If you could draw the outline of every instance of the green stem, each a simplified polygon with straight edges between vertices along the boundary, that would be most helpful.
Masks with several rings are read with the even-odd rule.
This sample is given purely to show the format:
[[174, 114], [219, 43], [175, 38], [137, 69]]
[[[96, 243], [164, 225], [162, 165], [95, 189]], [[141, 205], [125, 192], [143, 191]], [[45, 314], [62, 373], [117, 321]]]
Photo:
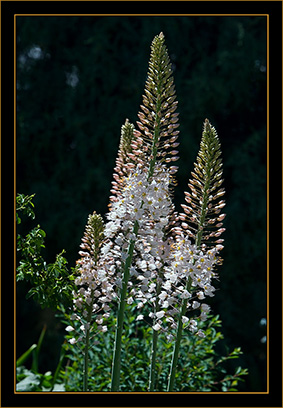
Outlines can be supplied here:
[[150, 372], [149, 385], [149, 392], [150, 392], [154, 391], [156, 376], [156, 358], [157, 350], [158, 332], [154, 330], [153, 331], [152, 345], [151, 356]]
[[[170, 369], [168, 385], [167, 391], [173, 391], [176, 373], [178, 359], [182, 335], [183, 327], [182, 316], [185, 315], [187, 307], [188, 299], [183, 299], [181, 309], [179, 316], [177, 330], [176, 338]], [[191, 279], [189, 278], [186, 285], [186, 290], [189, 291], [191, 286]]]
[[[135, 240], [131, 240], [128, 249], [128, 255], [124, 266], [124, 270], [122, 283], [122, 287], [120, 296], [120, 300], [118, 308], [117, 321], [114, 350], [112, 370], [111, 391], [119, 391], [120, 378], [121, 358], [122, 335], [124, 319], [124, 315], [126, 303], [127, 287], [130, 273], [130, 269], [132, 261], [134, 248], [135, 244]], [[139, 226], [138, 222], [135, 221], [133, 232], [135, 234], [137, 234]]]
[[84, 368], [83, 385], [83, 390], [85, 393], [88, 389], [88, 360], [89, 342], [89, 328], [86, 332], [86, 336], [84, 354]]
[[[155, 384], [156, 380], [156, 359], [157, 351], [158, 331], [153, 330], [152, 344], [151, 355], [150, 370], [149, 387], [149, 391], [154, 391]], [[158, 295], [159, 295], [161, 291], [161, 287], [160, 284], [157, 284], [156, 294], [155, 313], [159, 311], [158, 299]]]
[[[168, 385], [168, 391], [173, 391], [174, 384], [179, 353], [180, 346], [182, 335], [183, 328], [182, 317], [186, 312], [188, 300], [187, 299], [183, 299], [181, 307], [181, 311], [179, 316], [177, 329], [176, 340], [173, 353], [170, 370]], [[201, 244], [201, 241], [203, 233], [203, 229], [207, 213], [208, 195], [208, 191], [211, 181], [211, 161], [208, 157], [206, 168], [206, 172], [207, 178], [204, 186], [202, 203], [200, 217], [198, 225], [198, 229], [196, 237], [196, 247], [199, 248]], [[188, 279], [186, 286], [186, 290], [190, 291], [191, 283], [191, 279]]]
[[[120, 378], [121, 358], [121, 349], [123, 325], [124, 321], [124, 316], [126, 301], [127, 289], [129, 277], [129, 272], [131, 265], [132, 261], [135, 242], [134, 240], [131, 240], [128, 250], [128, 255], [125, 263], [122, 283], [122, 287], [118, 309], [116, 330], [112, 370], [111, 391], [119, 391]], [[160, 121], [161, 121], [159, 113], [161, 108], [161, 100], [160, 83], [158, 86], [158, 92], [159, 96], [157, 100], [156, 107], [156, 115], [157, 119], [154, 128], [154, 132], [152, 148], [152, 157], [150, 161], [149, 169], [147, 178], [148, 180], [152, 177], [156, 160], [158, 148], [158, 144], [157, 143], [159, 139], [160, 129]], [[133, 229], [133, 233], [137, 234], [139, 226], [138, 222], [136, 221]], [[157, 343], [157, 339], [153, 342]], [[142, 208], [143, 202], [142, 201], [141, 206]], [[156, 345], [153, 347], [156, 349]], [[154, 355], [156, 355], [156, 351], [155, 351]]]
[[[88, 391], [88, 371], [89, 351], [89, 340], [90, 332], [90, 328], [89, 326], [86, 330], [85, 344], [84, 355], [84, 365], [83, 384], [83, 391], [86, 392]], [[94, 290], [92, 290], [91, 295], [91, 302], [89, 306], [87, 318], [87, 323], [90, 324], [91, 320], [92, 312], [94, 297]]]

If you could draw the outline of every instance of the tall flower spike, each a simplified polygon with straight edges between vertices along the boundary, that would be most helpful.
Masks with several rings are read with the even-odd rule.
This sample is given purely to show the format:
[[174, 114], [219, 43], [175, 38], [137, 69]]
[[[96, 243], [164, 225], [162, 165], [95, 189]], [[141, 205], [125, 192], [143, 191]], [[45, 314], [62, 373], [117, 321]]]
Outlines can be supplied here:
[[140, 148], [142, 141], [134, 132], [134, 125], [130, 123], [128, 119], [126, 119], [125, 124], [122, 125], [121, 130], [121, 134], [119, 148], [113, 175], [112, 188], [110, 191], [113, 195], [110, 198], [110, 202], [109, 206], [111, 209], [111, 203], [117, 201], [120, 196], [125, 183], [125, 178], [129, 175], [130, 171], [136, 167], [138, 163], [145, 163], [144, 155]]
[[84, 235], [82, 241], [80, 247], [84, 250], [79, 252], [82, 258], [76, 262], [79, 264], [83, 263], [85, 257], [91, 258], [95, 263], [97, 263], [100, 247], [103, 240], [104, 223], [102, 217], [94, 211], [92, 214], [88, 216], [88, 221], [86, 225]]
[[[152, 176], [154, 165], [156, 161], [171, 163], [178, 159], [176, 147], [180, 144], [176, 142], [179, 132], [177, 129], [178, 125], [178, 113], [175, 113], [177, 105], [174, 82], [171, 65], [167, 49], [165, 45], [165, 38], [162, 32], [154, 38], [151, 47], [151, 52], [149, 64], [148, 75], [145, 86], [141, 110], [138, 114], [140, 121], [136, 122], [141, 132], [135, 131], [136, 135], [141, 137], [143, 141], [143, 150], [146, 151], [150, 165], [150, 172], [149, 176]], [[177, 171], [177, 166], [170, 166], [171, 175]]]
[[[81, 338], [84, 339], [84, 359], [83, 382], [83, 390], [88, 392], [88, 367], [89, 353], [90, 333], [94, 330], [93, 319], [93, 315], [101, 307], [97, 305], [96, 292], [100, 295], [100, 291], [96, 289], [102, 288], [103, 283], [99, 276], [97, 266], [99, 259], [99, 253], [104, 237], [104, 225], [102, 217], [94, 211], [93, 214], [89, 215], [82, 242], [80, 246], [83, 250], [79, 252], [82, 258], [76, 262], [79, 266], [80, 275], [76, 278], [75, 283], [80, 288], [76, 294], [74, 291], [74, 303], [75, 319], [82, 323], [80, 327], [81, 333]], [[105, 331], [106, 326], [100, 325], [106, 317], [105, 313], [98, 321], [96, 328], [99, 331]], [[77, 340], [74, 338], [69, 341], [73, 343]]]
[[223, 199], [225, 191], [221, 186], [223, 182], [222, 173], [221, 147], [217, 133], [215, 129], [210, 123], [207, 118], [204, 123], [204, 127], [199, 151], [194, 168], [194, 172], [191, 173], [192, 177], [189, 181], [190, 192], [185, 192], [185, 199], [188, 205], [182, 205], [184, 213], [180, 214], [180, 219], [183, 221], [182, 226], [189, 236], [194, 239], [195, 243], [198, 247], [203, 243], [212, 245], [217, 244], [220, 250], [223, 240], [218, 238], [225, 230], [222, 222], [225, 217], [221, 212], [226, 203]]

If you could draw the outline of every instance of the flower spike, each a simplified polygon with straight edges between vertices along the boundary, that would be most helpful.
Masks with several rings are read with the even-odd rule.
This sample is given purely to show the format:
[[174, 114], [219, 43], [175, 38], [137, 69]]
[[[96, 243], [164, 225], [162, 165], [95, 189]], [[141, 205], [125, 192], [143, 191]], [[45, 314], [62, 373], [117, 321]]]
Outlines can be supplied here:
[[116, 165], [114, 171], [112, 185], [112, 189], [109, 191], [113, 194], [110, 198], [110, 202], [109, 207], [111, 210], [111, 203], [116, 202], [121, 195], [121, 191], [125, 184], [125, 178], [129, 175], [132, 170], [136, 168], [137, 164], [145, 164], [144, 153], [140, 149], [142, 141], [135, 133], [134, 125], [130, 123], [128, 119], [126, 119], [125, 124], [122, 125], [121, 130], [121, 134], [119, 147], [118, 154], [116, 161]]
[[224, 230], [222, 222], [226, 215], [221, 212], [225, 204], [223, 197], [226, 191], [221, 186], [223, 182], [222, 173], [221, 147], [217, 133], [215, 129], [210, 123], [207, 118], [204, 123], [204, 127], [199, 151], [194, 168], [194, 172], [191, 173], [192, 177], [189, 181], [190, 192], [185, 192], [185, 200], [188, 204], [182, 206], [184, 213], [180, 214], [180, 218], [183, 222], [182, 227], [195, 242], [198, 247], [202, 244], [218, 244], [218, 248], [222, 248], [220, 244], [223, 240], [218, 239]]
[[[178, 113], [175, 113], [178, 102], [176, 101], [175, 88], [171, 65], [167, 49], [165, 45], [165, 38], [162, 32], [154, 38], [151, 47], [151, 52], [148, 71], [148, 76], [146, 81], [141, 110], [138, 115], [140, 121], [136, 122], [141, 132], [136, 131], [136, 134], [142, 138], [143, 142], [143, 148], [147, 153], [149, 157], [150, 167], [150, 177], [152, 174], [154, 165], [156, 161], [168, 163], [174, 162], [178, 159], [176, 147], [180, 144], [176, 142], [179, 133], [178, 129]], [[175, 173], [177, 169], [175, 165], [170, 167], [171, 174]]]

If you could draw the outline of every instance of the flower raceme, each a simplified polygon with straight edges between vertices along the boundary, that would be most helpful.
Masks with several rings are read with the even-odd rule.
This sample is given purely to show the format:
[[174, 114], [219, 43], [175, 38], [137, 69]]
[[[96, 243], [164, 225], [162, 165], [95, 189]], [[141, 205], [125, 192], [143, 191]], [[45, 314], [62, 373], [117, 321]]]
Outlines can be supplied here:
[[[140, 261], [139, 256], [144, 250], [147, 253], [157, 251], [164, 234], [163, 231], [168, 224], [170, 214], [172, 210], [172, 204], [169, 192], [170, 175], [168, 170], [164, 165], [157, 166], [151, 179], [147, 178], [148, 168], [140, 166], [124, 180], [125, 185], [118, 200], [112, 204], [111, 209], [107, 216], [108, 221], [106, 224], [104, 232], [106, 239], [105, 245], [101, 248], [102, 260], [107, 263], [111, 261], [112, 265], [115, 265], [117, 278], [116, 283], [118, 287], [121, 279], [120, 272], [121, 266], [126, 261], [128, 246], [131, 239], [136, 242], [134, 259], [136, 263], [136, 267], [143, 267], [149, 263], [144, 259]], [[133, 263], [130, 271], [132, 275], [136, 275], [137, 271]], [[138, 223], [138, 230], [137, 235], [133, 233], [135, 223]], [[156, 265], [150, 267], [156, 269]]]
[[[180, 316], [180, 303], [183, 299], [187, 299], [185, 312], [181, 317], [184, 324], [192, 332], [202, 335], [202, 331], [198, 333], [196, 319], [187, 319], [187, 311], [201, 309], [200, 319], [205, 320], [209, 307], [198, 302], [208, 296], [213, 296], [215, 289], [211, 283], [212, 279], [217, 277], [214, 268], [218, 261], [217, 254], [223, 245], [217, 245], [208, 249], [204, 244], [200, 246], [192, 244], [185, 232], [177, 227], [175, 237], [165, 232], [174, 210], [170, 189], [171, 172], [165, 165], [156, 164], [152, 177], [148, 178], [149, 168], [138, 164], [135, 170], [121, 180], [121, 187], [118, 195], [111, 205], [103, 231], [103, 240], [97, 247], [95, 251], [81, 252], [79, 275], [75, 282], [80, 288], [74, 295], [74, 305], [76, 310], [82, 310], [84, 319], [88, 316], [90, 305], [93, 313], [99, 314], [96, 320], [99, 330], [106, 330], [108, 325], [102, 324], [109, 315], [110, 308], [109, 304], [119, 298], [119, 290], [122, 285], [122, 271], [126, 261], [130, 240], [135, 243], [134, 254], [130, 269], [129, 293], [127, 302], [131, 303], [136, 300], [140, 310], [147, 302], [153, 306], [149, 316], [154, 318], [153, 330], [166, 330], [170, 327], [175, 329], [177, 320]], [[91, 249], [84, 238], [82, 248]], [[137, 233], [133, 233], [136, 222], [138, 226]], [[157, 302], [159, 306], [157, 312], [153, 307]], [[138, 320], [144, 318], [140, 313]], [[83, 311], [85, 303], [88, 307]], [[81, 327], [85, 332], [83, 323]]]
[[[79, 274], [74, 283], [80, 288], [74, 294], [74, 305], [76, 313], [82, 311], [82, 317], [76, 316], [80, 321], [88, 315], [90, 306], [93, 313], [101, 313], [97, 319], [100, 323], [108, 315], [110, 302], [117, 299], [117, 292], [121, 285], [121, 270], [126, 260], [128, 247], [131, 240], [136, 241], [136, 247], [134, 261], [130, 271], [131, 275], [137, 275], [137, 267], [156, 269], [158, 265], [157, 259], [153, 259], [153, 255], [144, 256], [141, 261], [138, 254], [143, 251], [157, 253], [164, 234], [163, 230], [167, 226], [172, 208], [172, 204], [169, 192], [169, 185], [170, 175], [168, 169], [164, 166], [157, 166], [151, 179], [147, 179], [148, 169], [138, 166], [135, 172], [131, 173], [124, 181], [124, 186], [116, 202], [112, 203], [111, 210], [107, 215], [108, 222], [102, 226], [103, 232], [103, 238], [94, 249], [94, 242], [95, 231], [90, 229], [90, 223], [94, 216], [90, 216], [86, 232], [81, 245], [84, 251], [80, 252], [82, 258], [77, 262], [79, 266]], [[137, 235], [133, 233], [133, 227], [137, 221], [139, 226]], [[99, 329], [103, 328], [100, 324]], [[136, 269], [134, 263], [136, 261]]]
[[[189, 328], [190, 331], [202, 337], [204, 332], [197, 330], [197, 322], [195, 319], [186, 317], [188, 312], [200, 309], [200, 320], [205, 321], [210, 308], [207, 304], [200, 302], [208, 296], [214, 296], [215, 288], [211, 285], [212, 278], [218, 278], [213, 268], [218, 261], [217, 256], [218, 248], [214, 248], [207, 250], [204, 246], [200, 249], [193, 245], [187, 237], [178, 235], [171, 246], [168, 265], [164, 266], [164, 277], [160, 294], [158, 296], [160, 308], [158, 314], [156, 313], [157, 320], [155, 330], [163, 329], [165, 332], [170, 327], [175, 329], [177, 321], [181, 316], [185, 328]], [[183, 299], [188, 299], [184, 313], [180, 316], [181, 311], [180, 306]], [[171, 338], [171, 333], [168, 337]]]

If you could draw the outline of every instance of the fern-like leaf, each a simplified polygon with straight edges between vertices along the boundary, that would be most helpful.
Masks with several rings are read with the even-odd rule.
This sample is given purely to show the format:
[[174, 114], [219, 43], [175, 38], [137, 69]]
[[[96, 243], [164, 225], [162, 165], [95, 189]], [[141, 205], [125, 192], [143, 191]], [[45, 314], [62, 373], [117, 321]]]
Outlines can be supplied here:
[[224, 230], [222, 221], [226, 217], [221, 212], [225, 204], [223, 197], [225, 193], [224, 188], [221, 188], [223, 182], [222, 173], [221, 147], [216, 130], [210, 123], [208, 119], [205, 119], [200, 147], [194, 167], [194, 171], [191, 173], [192, 177], [188, 184], [190, 191], [185, 193], [185, 200], [189, 205], [182, 205], [184, 212], [179, 217], [182, 222], [182, 226], [193, 240], [198, 247], [204, 244], [212, 245], [217, 244], [220, 249], [223, 239], [218, 239]]

